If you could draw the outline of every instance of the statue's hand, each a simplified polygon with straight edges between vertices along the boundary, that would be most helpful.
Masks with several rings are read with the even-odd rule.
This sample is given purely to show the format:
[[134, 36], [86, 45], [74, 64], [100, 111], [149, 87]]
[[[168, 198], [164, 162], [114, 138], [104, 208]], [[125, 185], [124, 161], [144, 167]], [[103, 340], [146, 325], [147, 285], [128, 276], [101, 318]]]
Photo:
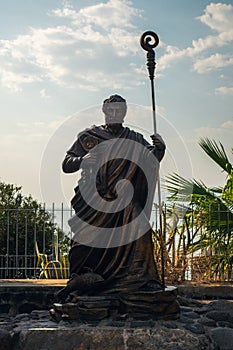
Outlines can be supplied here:
[[85, 160], [85, 165], [86, 163], [87, 167], [90, 167], [95, 164], [97, 160], [96, 153], [92, 152], [87, 153], [82, 159]]
[[81, 176], [82, 180], [84, 183], [88, 181], [88, 179], [92, 174], [94, 166], [97, 160], [97, 158], [96, 153], [92, 152], [88, 152], [84, 157], [82, 157], [81, 169], [82, 168]]
[[150, 136], [152, 140], [153, 145], [155, 146], [157, 150], [162, 151], [164, 151], [166, 147], [165, 143], [161, 136], [160, 135], [156, 133], [156, 134]]

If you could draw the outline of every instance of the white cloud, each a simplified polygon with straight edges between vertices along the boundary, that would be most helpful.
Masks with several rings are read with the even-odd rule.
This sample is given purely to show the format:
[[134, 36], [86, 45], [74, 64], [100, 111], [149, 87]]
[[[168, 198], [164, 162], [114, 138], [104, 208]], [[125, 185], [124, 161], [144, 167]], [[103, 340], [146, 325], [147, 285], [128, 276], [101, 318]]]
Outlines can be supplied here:
[[222, 87], [218, 87], [215, 91], [217, 94], [228, 95], [233, 95], [233, 87], [232, 87], [220, 86]]
[[[192, 45], [186, 48], [182, 49], [169, 45], [166, 48], [166, 52], [159, 60], [159, 69], [163, 70], [170, 66], [172, 63], [185, 58], [190, 58], [193, 60], [194, 68], [198, 73], [203, 73], [215, 69], [233, 64], [232, 58], [230, 58], [219, 53], [212, 55], [208, 52], [209, 49], [218, 48], [231, 44], [233, 40], [233, 6], [219, 3], [216, 4], [212, 3], [207, 6], [203, 15], [197, 18], [200, 21], [205, 24], [213, 31], [217, 32], [217, 34], [211, 35], [192, 41]], [[217, 58], [217, 63], [215, 66], [213, 63], [214, 58]], [[198, 56], [201, 54], [206, 56], [205, 58]]]
[[40, 96], [45, 99], [51, 98], [50, 97], [47, 93], [46, 89], [41, 89], [40, 92]]
[[233, 125], [233, 121], [229, 120], [221, 124], [219, 127], [205, 126], [195, 129], [195, 133], [198, 138], [203, 137], [207, 137], [213, 139], [214, 139], [218, 142], [219, 141], [223, 143], [232, 147], [232, 143]]
[[186, 53], [186, 49], [182, 50], [174, 46], [168, 45], [166, 48], [166, 53], [158, 59], [158, 70], [161, 71], [165, 70], [166, 68], [170, 67], [171, 63], [173, 63], [173, 62], [183, 58], [187, 55]]
[[[140, 84], [140, 77], [131, 79], [135, 71], [130, 65], [131, 61], [130, 57], [139, 51], [138, 36], [134, 27], [133, 21], [141, 15], [142, 11], [133, 7], [132, 1], [122, 0], [110, 0], [105, 3], [98, 3], [97, 5], [84, 7], [78, 11], [65, 3], [64, 8], [53, 11], [53, 15], [66, 20], [66, 24], [45, 28], [30, 28], [28, 35], [19, 35], [13, 40], [0, 40], [0, 80], [2, 85], [15, 92], [21, 90], [23, 85], [34, 82], [38, 83], [48, 81], [60, 86], [72, 88], [78, 88], [95, 91], [104, 86], [121, 86], [122, 88]], [[41, 88], [40, 95], [45, 98], [45, 91]], [[118, 61], [114, 60], [118, 55]]]
[[[95, 92], [103, 87], [123, 88], [130, 88], [144, 83], [146, 73], [131, 64], [131, 57], [142, 51], [138, 42], [139, 33], [134, 25], [134, 20], [143, 15], [142, 10], [135, 8], [132, 1], [124, 0], [110, 0], [76, 10], [65, 1], [63, 7], [50, 12], [57, 17], [57, 21], [62, 21], [62, 25], [46, 28], [30, 28], [27, 35], [19, 35], [13, 40], [0, 40], [0, 81], [2, 85], [14, 92], [20, 91], [25, 84], [51, 82], [62, 87], [73, 88], [78, 88]], [[233, 5], [211, 4], [206, 7], [204, 14], [197, 19], [218, 33], [194, 40], [190, 46], [183, 49], [162, 43], [160, 48], [165, 49], [165, 54], [159, 58], [157, 67], [158, 74], [175, 62], [187, 58], [191, 59], [195, 70], [199, 73], [204, 73], [217, 68], [221, 68], [232, 65], [232, 58], [220, 53], [211, 56], [207, 49], [228, 45], [233, 39], [233, 31], [231, 23], [233, 22]], [[47, 97], [43, 88], [39, 90], [42, 97]]]
[[195, 62], [194, 65], [194, 69], [199, 73], [204, 73], [215, 69], [229, 66], [233, 65], [233, 57], [229, 57], [229, 55], [224, 55], [217, 53], [216, 53], [204, 59], [200, 59]]
[[[25, 134], [32, 134], [34, 135], [38, 133], [38, 135], [42, 135], [44, 134], [48, 136], [50, 133], [50, 131], [54, 131], [55, 130], [63, 123], [64, 123], [64, 118], [59, 118], [49, 122], [39, 121], [25, 123], [23, 122], [18, 122], [17, 125], [19, 129], [19, 136], [22, 137], [22, 132], [25, 132]], [[38, 132], [36, 133], [35, 134], [35, 129]], [[11, 135], [10, 133], [9, 136]]]
[[215, 30], [220, 33], [223, 32], [231, 31], [232, 29], [233, 7], [231, 4], [216, 3], [210, 3], [206, 8], [203, 15], [197, 18], [200, 20], [200, 21], [208, 26], [212, 29]]
[[88, 25], [88, 24], [97, 26], [104, 30], [108, 30], [113, 27], [126, 28], [130, 28], [134, 27], [131, 20], [135, 17], [140, 17], [143, 11], [132, 7], [132, 1], [122, 0], [110, 0], [106, 3], [101, 2], [95, 5], [90, 6], [80, 9], [80, 11], [75, 11], [71, 6], [67, 6], [62, 9], [58, 9], [51, 12], [55, 15], [59, 17], [71, 19], [72, 23], [80, 28], [80, 25]]
[[21, 91], [21, 84], [24, 84], [41, 81], [40, 77], [34, 74], [23, 73], [15, 72], [9, 70], [3, 69], [0, 68], [0, 77], [2, 85], [6, 87], [12, 91], [13, 92], [17, 92]]
[[222, 125], [223, 128], [227, 128], [228, 130], [228, 128], [232, 129], [233, 132], [233, 121], [231, 120], [224, 122]]

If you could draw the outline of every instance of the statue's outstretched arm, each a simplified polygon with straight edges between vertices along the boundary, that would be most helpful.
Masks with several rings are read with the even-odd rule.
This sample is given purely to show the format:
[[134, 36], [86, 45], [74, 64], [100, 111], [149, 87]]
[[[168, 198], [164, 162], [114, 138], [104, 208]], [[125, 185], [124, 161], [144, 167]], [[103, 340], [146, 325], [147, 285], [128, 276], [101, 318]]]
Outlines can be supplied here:
[[80, 166], [83, 156], [85, 156], [87, 152], [83, 149], [79, 140], [78, 138], [67, 152], [65, 158], [62, 163], [62, 168], [65, 173], [72, 173], [78, 171], [80, 168]]

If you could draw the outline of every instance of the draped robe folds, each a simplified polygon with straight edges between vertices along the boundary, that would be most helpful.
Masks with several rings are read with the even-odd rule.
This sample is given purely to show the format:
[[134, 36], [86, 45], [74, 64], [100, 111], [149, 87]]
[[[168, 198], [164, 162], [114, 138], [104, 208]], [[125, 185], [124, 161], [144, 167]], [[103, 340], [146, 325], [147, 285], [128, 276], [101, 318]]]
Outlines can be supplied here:
[[[78, 139], [67, 153], [67, 157], [64, 161], [63, 168], [70, 155], [82, 158], [88, 152], [84, 144], [87, 137], [99, 145], [88, 151], [95, 153], [95, 149], [102, 148], [101, 152], [96, 154], [96, 159], [101, 161], [101, 165], [94, 180], [93, 180], [90, 169], [84, 169], [84, 174], [80, 179], [71, 203], [75, 211], [75, 215], [68, 221], [74, 236], [69, 254], [70, 268], [70, 273], [80, 275], [90, 270], [102, 276], [106, 283], [105, 292], [110, 293], [115, 291], [130, 290], [136, 290], [145, 286], [153, 281], [155, 289], [161, 289], [161, 283], [154, 258], [152, 236], [152, 232], [149, 222], [153, 201], [156, 182], [158, 172], [159, 162], [153, 153], [155, 149], [140, 134], [127, 128], [122, 128], [121, 132], [116, 136], [108, 131], [102, 126], [95, 126], [79, 134]], [[116, 206], [113, 212], [106, 212], [101, 206], [97, 209], [88, 204], [83, 197], [83, 190], [87, 192], [87, 197], [96, 202], [96, 198], [100, 195], [110, 209], [116, 199], [127, 191], [128, 182], [123, 184], [118, 193], [116, 187], [120, 180], [129, 180], [133, 187], [132, 200], [123, 208]], [[96, 181], [96, 191], [90, 192], [90, 181]], [[109, 147], [106, 141], [117, 139], [113, 147]], [[140, 216], [140, 226], [134, 221]], [[106, 229], [102, 235], [101, 229]], [[143, 168], [147, 168], [146, 175]], [[122, 149], [125, 156], [122, 156]], [[137, 146], [139, 145], [140, 153]]]

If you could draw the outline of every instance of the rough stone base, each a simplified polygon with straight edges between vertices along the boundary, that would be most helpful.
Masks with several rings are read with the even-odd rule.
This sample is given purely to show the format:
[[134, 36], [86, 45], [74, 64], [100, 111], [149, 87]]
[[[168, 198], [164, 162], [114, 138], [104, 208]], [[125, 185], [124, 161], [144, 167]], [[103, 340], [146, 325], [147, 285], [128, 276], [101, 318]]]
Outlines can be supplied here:
[[18, 342], [19, 346], [16, 350], [30, 350], [35, 348], [35, 343], [37, 350], [96, 350], [144, 350], [164, 350], [205, 350], [209, 349], [208, 342], [205, 338], [202, 339], [187, 331], [179, 329], [168, 329], [159, 325], [153, 329], [143, 328], [132, 329], [112, 327], [105, 328], [95, 327], [81, 327], [70, 329], [66, 328], [62, 329], [32, 329], [20, 332]]
[[77, 296], [76, 301], [71, 303], [59, 304], [55, 303], [50, 311], [53, 318], [58, 321], [64, 318], [72, 320], [79, 320], [89, 322], [97, 322], [110, 317], [117, 319], [123, 315], [125, 315], [136, 320], [174, 320], [180, 317], [180, 307], [177, 301], [177, 288], [170, 286], [164, 289], [166, 290], [152, 291], [148, 291], [122, 292], [118, 295], [86, 296]]
[[181, 297], [179, 298], [181, 314], [179, 319], [167, 321], [163, 320], [136, 320], [125, 315], [120, 319], [113, 318], [103, 319], [95, 325], [91, 322], [83, 322], [79, 320], [62, 319], [58, 322], [54, 322], [49, 316], [49, 312], [44, 310], [35, 310], [30, 313], [19, 314], [14, 317], [7, 315], [0, 314], [0, 350], [25, 350], [30, 349], [53, 350], [65, 349], [70, 350], [97, 350], [101, 349], [116, 350], [158, 349], [185, 350], [193, 349], [204, 350], [233, 350], [233, 302], [221, 300], [204, 303]]
[[[0, 282], [0, 350], [25, 350], [29, 349], [48, 350], [58, 349], [71, 350], [97, 350], [101, 349], [116, 350], [158, 349], [187, 350], [191, 349], [206, 350], [233, 350], [233, 285], [227, 285], [228, 292], [220, 286], [215, 285], [211, 287], [201, 286], [178, 286], [178, 298], [181, 313], [179, 319], [168, 321], [138, 320], [122, 317], [118, 321], [113, 318], [103, 319], [95, 326], [90, 322], [86, 322], [63, 320], [56, 322], [51, 320], [48, 311], [54, 301], [53, 296], [62, 286], [55, 281], [42, 280], [37, 281], [18, 281]], [[194, 299], [209, 299], [216, 299], [212, 301], [199, 301]], [[186, 297], [192, 295], [192, 300]]]

